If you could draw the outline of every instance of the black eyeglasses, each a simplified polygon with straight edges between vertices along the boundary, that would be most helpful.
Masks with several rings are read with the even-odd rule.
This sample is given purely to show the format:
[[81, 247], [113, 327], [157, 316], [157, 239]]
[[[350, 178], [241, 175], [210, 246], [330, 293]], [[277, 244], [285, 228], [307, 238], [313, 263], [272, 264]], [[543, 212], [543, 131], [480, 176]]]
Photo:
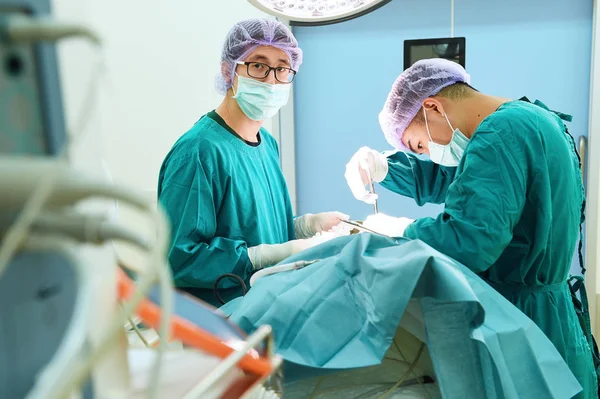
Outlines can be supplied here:
[[284, 67], [272, 67], [263, 63], [257, 62], [246, 62], [240, 61], [236, 63], [239, 65], [246, 65], [247, 70], [247, 74], [251, 77], [257, 79], [263, 79], [267, 77], [271, 71], [274, 71], [274, 75], [276, 80], [281, 83], [287, 84], [292, 83], [296, 75], [296, 71], [290, 68]]

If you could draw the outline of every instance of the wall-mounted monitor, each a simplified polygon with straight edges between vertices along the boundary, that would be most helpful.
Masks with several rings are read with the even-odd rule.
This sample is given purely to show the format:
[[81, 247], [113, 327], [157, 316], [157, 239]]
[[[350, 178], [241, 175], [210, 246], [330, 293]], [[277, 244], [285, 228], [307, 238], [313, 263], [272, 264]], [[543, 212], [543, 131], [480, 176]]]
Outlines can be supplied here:
[[423, 59], [438, 58], [444, 58], [456, 62], [465, 68], [466, 41], [465, 37], [457, 37], [455, 38], [440, 38], [430, 39], [408, 40], [404, 40], [404, 69], [408, 68], [416, 62]]

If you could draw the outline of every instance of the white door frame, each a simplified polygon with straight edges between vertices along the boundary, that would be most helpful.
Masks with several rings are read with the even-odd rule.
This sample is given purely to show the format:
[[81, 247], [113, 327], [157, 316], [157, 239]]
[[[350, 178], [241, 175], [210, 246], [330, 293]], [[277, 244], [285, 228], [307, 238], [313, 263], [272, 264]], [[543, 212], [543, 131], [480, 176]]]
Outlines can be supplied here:
[[[280, 110], [273, 120], [273, 131], [279, 141], [280, 157], [281, 166], [288, 188], [293, 211], [295, 216], [297, 209], [297, 198], [295, 145], [294, 94], [294, 86], [292, 83], [290, 92], [288, 104]], [[289, 21], [277, 19], [291, 29]]]
[[294, 89], [292, 84], [290, 92], [290, 98], [287, 106], [281, 109], [275, 122], [278, 126], [280, 143], [280, 160], [283, 173], [287, 183], [293, 210], [295, 215], [297, 210], [296, 181], [296, 168], [295, 145], [295, 131], [294, 108]]
[[600, 204], [599, 200], [600, 192], [600, 138], [600, 59], [595, 59], [600, 56], [600, 22], [598, 10], [598, 0], [594, 0], [591, 58], [590, 83], [589, 126], [587, 156], [587, 191], [586, 226], [585, 236], [586, 244], [585, 259], [587, 264], [586, 287], [588, 294], [592, 330], [596, 336], [600, 331], [600, 318], [597, 313], [600, 308], [600, 297], [598, 290], [600, 276], [597, 269], [600, 262], [599, 240], [600, 236]]

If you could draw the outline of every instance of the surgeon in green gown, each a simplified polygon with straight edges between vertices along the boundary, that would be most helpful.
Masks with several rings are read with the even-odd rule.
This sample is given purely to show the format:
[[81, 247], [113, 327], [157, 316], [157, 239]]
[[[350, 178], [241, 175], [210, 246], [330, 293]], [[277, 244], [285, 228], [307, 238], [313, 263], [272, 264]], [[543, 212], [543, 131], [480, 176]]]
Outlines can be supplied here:
[[290, 30], [280, 22], [264, 19], [249, 19], [236, 24], [226, 38], [221, 57], [221, 69], [217, 79], [217, 90], [226, 97], [219, 107], [205, 115], [175, 143], [162, 164], [158, 185], [158, 199], [171, 220], [172, 242], [168, 256], [176, 286], [215, 306], [221, 305], [213, 291], [217, 280], [225, 274], [233, 275], [234, 279], [224, 279], [218, 285], [220, 298], [225, 302], [242, 293], [240, 288], [256, 270], [273, 265], [296, 253], [332, 238], [334, 234], [320, 234], [330, 230], [349, 216], [336, 212], [309, 214], [294, 218], [287, 186], [281, 170], [277, 142], [263, 126], [263, 122], [271, 118], [287, 103], [291, 84], [302, 61], [302, 52]]
[[598, 398], [597, 379], [590, 347], [577, 317], [567, 281], [583, 218], [584, 192], [579, 163], [573, 140], [561, 118], [540, 102], [532, 103], [525, 99], [513, 101], [480, 93], [469, 85], [469, 77], [461, 65], [442, 59], [421, 60], [400, 75], [395, 82], [379, 119], [386, 138], [398, 151], [383, 154], [365, 147], [356, 153], [346, 167], [346, 179], [356, 199], [371, 203], [376, 198], [364, 188], [370, 177], [391, 191], [412, 198], [420, 205], [427, 203], [444, 204], [444, 211], [435, 218], [426, 217], [415, 220], [378, 214], [367, 218], [365, 226], [388, 235], [420, 240], [473, 270], [535, 322], [555, 345], [584, 389], [577, 398]]

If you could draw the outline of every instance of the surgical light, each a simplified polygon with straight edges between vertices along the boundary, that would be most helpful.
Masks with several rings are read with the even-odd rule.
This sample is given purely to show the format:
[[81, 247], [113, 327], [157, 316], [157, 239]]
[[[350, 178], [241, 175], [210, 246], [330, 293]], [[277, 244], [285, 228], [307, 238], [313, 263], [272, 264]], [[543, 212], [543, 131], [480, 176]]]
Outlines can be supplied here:
[[346, 21], [359, 17], [377, 9], [391, 1], [392, 0], [247, 0], [252, 4], [263, 11], [284, 20], [289, 21], [290, 25], [297, 26], [326, 25]]

